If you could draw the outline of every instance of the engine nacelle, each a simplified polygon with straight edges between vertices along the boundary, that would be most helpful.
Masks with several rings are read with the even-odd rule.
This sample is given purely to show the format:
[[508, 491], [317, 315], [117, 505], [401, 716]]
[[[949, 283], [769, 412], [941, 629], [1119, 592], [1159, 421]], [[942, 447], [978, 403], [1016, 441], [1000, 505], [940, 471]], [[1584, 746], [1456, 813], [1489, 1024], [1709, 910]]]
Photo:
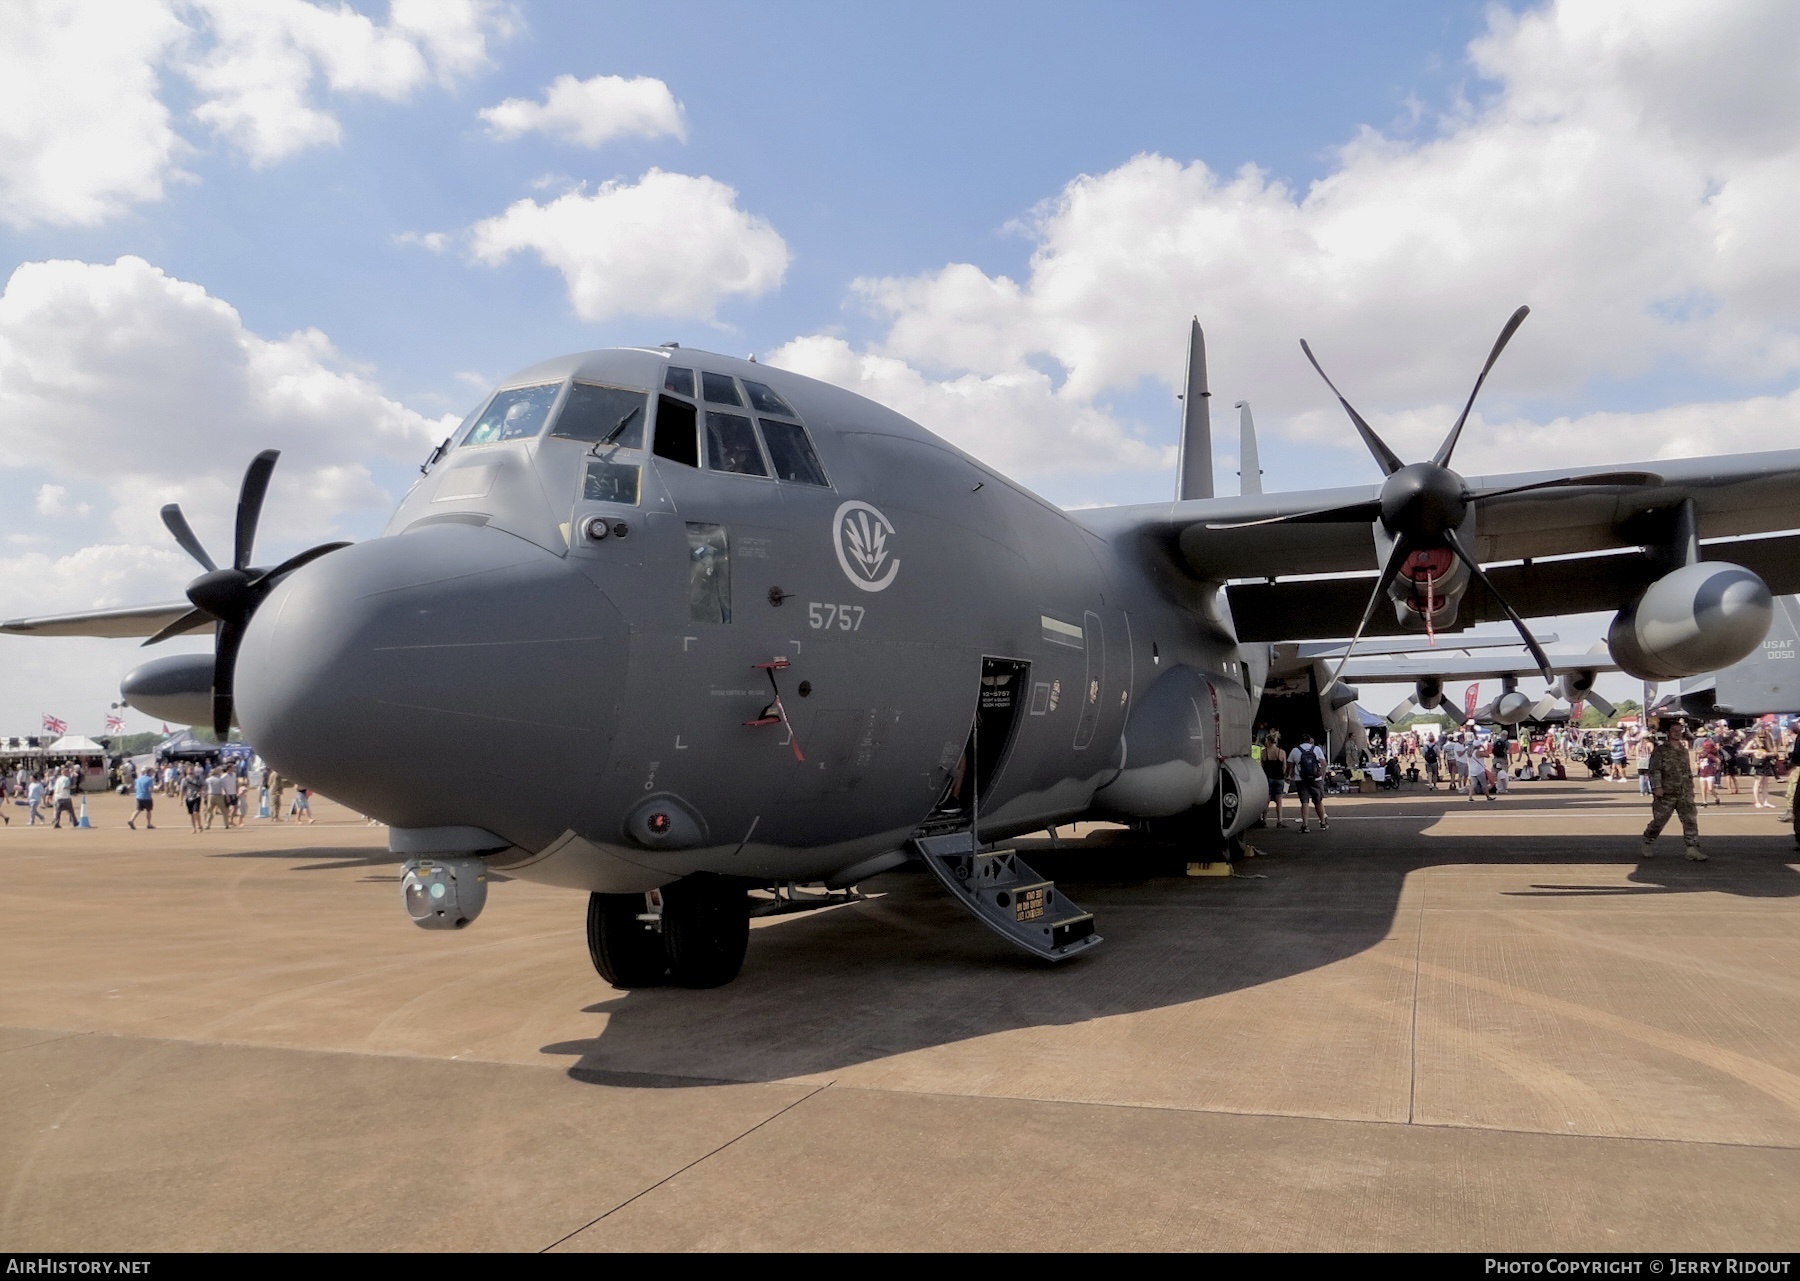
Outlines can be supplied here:
[[127, 704], [150, 717], [174, 724], [210, 725], [212, 718], [212, 695], [214, 656], [210, 653], [176, 655], [150, 660], [131, 670], [121, 681], [121, 695]]
[[1647, 681], [1663, 681], [1689, 677], [1731, 666], [1749, 655], [1763, 642], [1772, 621], [1773, 605], [1770, 589], [1756, 574], [1742, 567], [1722, 562], [1701, 562], [1680, 568], [1653, 583], [1637, 601], [1618, 613], [1609, 630], [1608, 645], [1615, 662], [1630, 676]]
[[1437, 708], [1442, 701], [1443, 691], [1443, 683], [1441, 677], [1425, 677], [1418, 680], [1415, 685], [1414, 700], [1420, 708], [1428, 710]]
[[1537, 700], [1515, 690], [1503, 693], [1493, 703], [1490, 714], [1493, 720], [1501, 724], [1516, 725], [1528, 718]]
[[1555, 688], [1562, 699], [1571, 703], [1580, 700], [1585, 700], [1591, 692], [1598, 675], [1595, 670], [1587, 669], [1581, 671], [1566, 673], [1560, 679]]

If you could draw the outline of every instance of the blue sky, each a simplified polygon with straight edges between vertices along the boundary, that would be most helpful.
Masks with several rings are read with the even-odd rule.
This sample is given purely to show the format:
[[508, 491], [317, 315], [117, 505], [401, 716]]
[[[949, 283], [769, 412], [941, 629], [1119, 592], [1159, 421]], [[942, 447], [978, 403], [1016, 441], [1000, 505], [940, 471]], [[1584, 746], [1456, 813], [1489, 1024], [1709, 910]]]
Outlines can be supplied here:
[[[350, 101], [336, 106], [344, 141], [259, 170], [206, 139], [167, 199], [97, 228], [41, 227], [0, 232], [0, 256], [9, 264], [59, 256], [99, 262], [134, 253], [230, 302], [263, 335], [317, 326], [352, 358], [372, 365], [385, 389], [423, 410], [464, 409], [475, 395], [456, 373], [498, 375], [560, 350], [674, 338], [726, 349], [763, 350], [825, 326], [865, 339], [879, 328], [846, 297], [855, 277], [913, 274], [959, 260], [1013, 275], [1023, 270], [1032, 245], [1012, 225], [1078, 173], [1101, 173], [1146, 150], [1231, 171], [1248, 162], [1302, 187], [1331, 168], [1333, 150], [1364, 124], [1406, 128], [1412, 102], [1480, 91], [1461, 50], [1481, 26], [1481, 4], [1152, 4], [1088, 4], [910, 4], [884, 12], [829, 4], [522, 6], [516, 32], [492, 43], [492, 66], [447, 90], [424, 90], [405, 103]], [[792, 248], [793, 262], [778, 291], [721, 307], [717, 325], [629, 316], [592, 324], [573, 317], [554, 271], [524, 260], [495, 269], [393, 243], [401, 232], [462, 229], [533, 190], [544, 177], [593, 183], [637, 176], [650, 167], [711, 175], [739, 190], [742, 205], [772, 221]], [[496, 143], [475, 112], [505, 97], [530, 97], [561, 73], [662, 78], [686, 109], [689, 139], [621, 139], [595, 151], [536, 136]], [[165, 75], [177, 112], [197, 96]]]
[[[1301, 335], [1403, 455], [1425, 453], [1445, 428], [1501, 321], [1522, 300], [1536, 310], [1492, 380], [1460, 461], [1474, 473], [1796, 444], [1800, 262], [1785, 224], [1800, 182], [1795, 13], [1784, 5], [1177, 4], [639, 5], [361, 5], [364, 17], [287, 0], [254, 12], [212, 0], [146, 2], [137, 28], [94, 5], [86, 29], [27, 4], [24, 31], [0, 57], [0, 134], [0, 340], [0, 582], [7, 614], [172, 596], [187, 571], [154, 525], [161, 501], [183, 500], [205, 537], [219, 538], [237, 473], [263, 443], [289, 450], [266, 550], [374, 533], [447, 415], [461, 416], [486, 382], [558, 351], [665, 339], [773, 360], [883, 399], [1065, 505], [1154, 500], [1168, 495], [1185, 317], [1199, 313], [1212, 342], [1215, 404], [1256, 403], [1270, 488], [1374, 481], [1377, 473], [1296, 348]], [[545, 127], [503, 136], [479, 114], [507, 100], [538, 103], [559, 76], [656, 80], [674, 115], [587, 146]], [[65, 704], [108, 698], [123, 647], [96, 645], [61, 659], [3, 641], [0, 655]], [[737, 290], [711, 288], [679, 226], [709, 216], [706, 250], [756, 278]], [[637, 198], [670, 228], [625, 226], [609, 193]], [[533, 219], [561, 198], [578, 232], [506, 213], [524, 200]], [[0, 688], [0, 720], [13, 729], [40, 709]], [[593, 281], [621, 263], [648, 282], [636, 293]], [[1219, 471], [1228, 486], [1236, 433], [1221, 414]], [[113, 360], [133, 376], [89, 377]]]

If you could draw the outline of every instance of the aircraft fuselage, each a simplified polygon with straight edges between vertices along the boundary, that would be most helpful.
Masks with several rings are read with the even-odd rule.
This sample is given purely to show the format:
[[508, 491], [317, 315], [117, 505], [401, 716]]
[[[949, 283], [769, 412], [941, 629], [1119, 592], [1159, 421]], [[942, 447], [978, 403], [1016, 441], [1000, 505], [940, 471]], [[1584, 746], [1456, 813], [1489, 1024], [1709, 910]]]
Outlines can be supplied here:
[[[823, 879], [902, 845], [924, 822], [971, 823], [995, 839], [1096, 811], [1137, 818], [1178, 813], [1212, 799], [1222, 759], [1246, 776], [1250, 698], [1240, 657], [1207, 589], [1156, 549], [1129, 547], [1023, 490], [898, 415], [847, 392], [748, 362], [679, 350], [618, 350], [550, 361], [502, 384], [544, 401], [542, 430], [453, 448], [414, 486], [382, 537], [327, 556], [284, 580], [252, 619], [238, 667], [238, 714], [247, 736], [281, 772], [393, 825], [400, 841], [505, 845], [492, 859], [511, 874], [601, 892], [632, 893], [700, 870], [766, 881]], [[579, 390], [641, 393], [648, 422], [609, 441], [558, 437], [553, 428]], [[752, 405], [711, 404], [693, 376], [669, 392], [670, 370], [697, 369], [720, 397], [776, 395], [789, 406], [730, 462], [733, 422], [763, 417]], [[809, 435], [817, 470], [796, 481], [746, 471], [781, 472], [776, 433], [790, 416]], [[690, 461], [659, 434], [692, 416], [699, 442]]]

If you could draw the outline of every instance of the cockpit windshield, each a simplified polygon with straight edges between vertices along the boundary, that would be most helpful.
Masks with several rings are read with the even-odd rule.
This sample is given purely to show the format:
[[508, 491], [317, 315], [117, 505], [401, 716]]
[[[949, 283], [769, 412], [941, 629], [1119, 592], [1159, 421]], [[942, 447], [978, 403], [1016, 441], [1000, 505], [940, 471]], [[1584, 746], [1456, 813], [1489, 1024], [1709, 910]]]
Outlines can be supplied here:
[[552, 436], [587, 442], [609, 441], [622, 447], [635, 449], [642, 447], [648, 398], [645, 392], [596, 385], [577, 381], [573, 384], [556, 421]]
[[499, 391], [492, 399], [460, 443], [466, 445], [481, 445], [534, 436], [540, 431], [561, 388], [560, 382]]

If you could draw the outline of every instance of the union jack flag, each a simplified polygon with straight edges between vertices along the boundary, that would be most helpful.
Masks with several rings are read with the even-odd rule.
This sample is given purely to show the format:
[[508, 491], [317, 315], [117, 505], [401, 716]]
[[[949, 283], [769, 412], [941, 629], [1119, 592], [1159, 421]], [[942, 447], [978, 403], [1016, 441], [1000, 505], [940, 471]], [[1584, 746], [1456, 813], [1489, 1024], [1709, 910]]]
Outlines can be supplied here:
[[125, 723], [123, 719], [115, 714], [109, 714], [106, 718], [106, 727], [108, 731], [122, 731], [125, 727]]
[[68, 730], [67, 723], [59, 718], [45, 713], [42, 717], [42, 727], [45, 732], [61, 735], [66, 734]]

